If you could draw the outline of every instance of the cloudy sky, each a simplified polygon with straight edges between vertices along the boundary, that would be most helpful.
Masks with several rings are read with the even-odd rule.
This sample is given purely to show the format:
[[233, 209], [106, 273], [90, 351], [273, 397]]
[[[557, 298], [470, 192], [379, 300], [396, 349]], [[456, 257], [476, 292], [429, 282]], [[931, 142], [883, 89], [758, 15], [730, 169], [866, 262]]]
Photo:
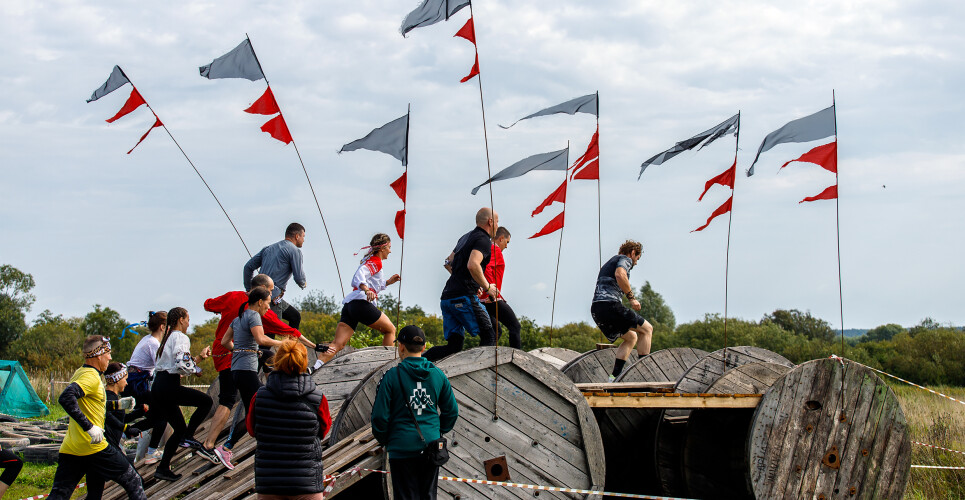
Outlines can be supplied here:
[[[412, 0], [249, 1], [179, 2], [5, 2], [0, 5], [0, 169], [0, 260], [35, 276], [37, 301], [30, 317], [44, 310], [82, 316], [97, 302], [138, 321], [147, 310], [186, 306], [196, 322], [205, 319], [202, 300], [239, 287], [247, 254], [217, 205], [168, 135], [158, 129], [130, 155], [125, 154], [154, 120], [145, 107], [110, 125], [104, 122], [125, 103], [129, 85], [90, 105], [84, 101], [120, 64], [218, 195], [252, 251], [281, 239], [287, 223], [298, 220], [309, 228], [304, 249], [309, 288], [341, 296], [331, 251], [295, 151], [258, 130], [266, 118], [241, 111], [264, 92], [264, 82], [202, 79], [197, 68], [233, 48], [249, 34], [314, 183], [346, 285], [358, 262], [353, 255], [376, 231], [389, 232], [401, 202], [388, 185], [403, 172], [396, 159], [365, 150], [337, 155], [339, 147], [412, 109], [403, 300], [435, 313], [446, 273], [440, 265], [458, 237], [471, 228], [474, 211], [489, 202], [487, 190], [473, 197], [469, 190], [487, 178], [478, 82], [458, 83], [473, 64], [472, 44], [452, 36], [470, 15], [466, 8], [447, 22], [399, 35], [400, 20], [418, 3]], [[683, 322], [724, 311], [727, 217], [691, 234], [729, 194], [717, 185], [697, 204], [704, 183], [734, 161], [733, 137], [651, 168], [637, 181], [641, 161], [741, 111], [738, 170], [744, 172], [766, 133], [837, 101], [839, 138], [840, 246], [845, 327], [866, 328], [891, 322], [912, 326], [925, 317], [956, 324], [965, 323], [962, 301], [965, 159], [962, 99], [965, 3], [949, 1], [717, 2], [478, 0], [474, 7], [492, 170], [497, 171], [525, 156], [572, 146], [571, 160], [582, 154], [596, 125], [593, 115], [561, 115], [525, 121], [508, 131], [496, 126], [571, 98], [600, 91], [602, 242], [604, 260], [628, 237], [642, 241], [646, 254], [630, 276], [635, 287], [649, 280]], [[778, 175], [779, 165], [824, 142], [781, 145], [762, 155], [753, 178], [737, 178], [730, 244], [729, 315], [755, 320], [777, 308], [806, 309], [840, 327], [835, 202], [796, 203], [834, 183], [832, 174], [812, 164], [793, 164]], [[504, 292], [518, 313], [549, 324], [560, 234], [527, 240], [559, 211], [559, 204], [532, 219], [529, 212], [562, 181], [561, 172], [542, 172], [494, 184], [494, 204], [514, 238], [508, 250]], [[570, 187], [554, 322], [589, 320], [589, 302], [598, 268], [596, 184], [583, 180]], [[386, 270], [397, 273], [402, 247], [397, 240]], [[290, 301], [306, 294], [291, 285]]]

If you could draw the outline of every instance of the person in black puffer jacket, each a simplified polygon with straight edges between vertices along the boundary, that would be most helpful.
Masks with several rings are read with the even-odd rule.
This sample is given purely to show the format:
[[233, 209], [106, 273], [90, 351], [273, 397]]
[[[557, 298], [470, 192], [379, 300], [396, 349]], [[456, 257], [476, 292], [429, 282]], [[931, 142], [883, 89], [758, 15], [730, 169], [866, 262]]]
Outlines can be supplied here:
[[305, 346], [290, 338], [284, 341], [275, 354], [272, 369], [265, 386], [261, 387], [251, 401], [247, 419], [247, 430], [257, 441], [255, 460], [255, 489], [260, 500], [295, 498], [306, 500], [321, 499], [324, 488], [321, 440], [331, 425], [328, 402], [307, 371], [307, 354]]

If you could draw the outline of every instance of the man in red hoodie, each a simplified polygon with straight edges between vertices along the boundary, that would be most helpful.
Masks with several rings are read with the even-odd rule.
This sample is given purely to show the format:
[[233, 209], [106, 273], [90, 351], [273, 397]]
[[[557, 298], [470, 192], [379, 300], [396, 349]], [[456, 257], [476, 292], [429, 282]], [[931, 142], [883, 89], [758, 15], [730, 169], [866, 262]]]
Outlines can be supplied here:
[[[218, 297], [207, 299], [204, 304], [204, 310], [221, 315], [216, 331], [216, 335], [212, 345], [212, 355], [215, 367], [218, 372], [219, 388], [218, 406], [212, 419], [204, 446], [208, 449], [212, 448], [225, 424], [236, 401], [237, 392], [231, 373], [231, 351], [222, 346], [221, 340], [234, 319], [247, 307], [248, 295], [245, 291], [230, 291]], [[317, 350], [318, 346], [303, 336], [299, 330], [291, 327], [279, 319], [275, 312], [269, 310], [262, 318], [265, 333], [272, 337], [276, 335], [293, 336], [308, 347]], [[228, 442], [216, 448], [215, 453], [226, 468], [233, 469], [231, 462], [231, 449], [235, 441], [232, 437], [240, 438], [244, 431], [244, 420], [240, 420], [229, 436]], [[271, 291], [275, 286], [272, 280], [267, 274], [260, 274], [252, 278], [252, 287], [261, 286]], [[249, 402], [245, 402], [245, 411]]]

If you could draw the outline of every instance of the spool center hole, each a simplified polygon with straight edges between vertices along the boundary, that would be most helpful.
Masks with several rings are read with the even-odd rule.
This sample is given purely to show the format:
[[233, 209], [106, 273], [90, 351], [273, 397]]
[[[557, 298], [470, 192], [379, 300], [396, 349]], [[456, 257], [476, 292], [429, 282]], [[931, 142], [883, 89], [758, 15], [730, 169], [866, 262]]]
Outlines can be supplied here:
[[503, 468], [502, 466], [498, 464], [494, 464], [491, 468], [491, 475], [494, 476], [501, 476], [503, 473]]

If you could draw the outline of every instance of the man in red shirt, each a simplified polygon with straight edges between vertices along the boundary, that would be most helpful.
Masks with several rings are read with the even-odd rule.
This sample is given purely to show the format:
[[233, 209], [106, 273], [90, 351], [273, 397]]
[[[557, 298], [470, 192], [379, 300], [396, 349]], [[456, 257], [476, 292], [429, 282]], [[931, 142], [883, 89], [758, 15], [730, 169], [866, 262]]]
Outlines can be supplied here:
[[[492, 246], [492, 256], [484, 272], [485, 276], [489, 283], [494, 283], [500, 292], [497, 296], [496, 300], [492, 300], [488, 293], [480, 292], [479, 298], [489, 314], [494, 333], [494, 337], [497, 341], [501, 334], [500, 322], [508, 329], [510, 346], [517, 349], [521, 349], [521, 326], [513, 310], [501, 294], [503, 283], [503, 276], [505, 268], [505, 262], [502, 252], [508, 247], [511, 237], [510, 232], [504, 227], [498, 227]], [[497, 324], [497, 310], [499, 315]]]
[[[231, 351], [225, 348], [221, 343], [222, 338], [234, 319], [238, 317], [240, 312], [247, 308], [248, 294], [243, 291], [230, 291], [218, 297], [207, 299], [204, 304], [205, 310], [221, 315], [212, 347], [214, 365], [218, 372], [219, 388], [218, 407], [212, 419], [204, 446], [209, 450], [213, 447], [230, 414], [231, 408], [235, 405], [237, 391], [231, 373]], [[301, 332], [280, 320], [274, 311], [269, 310], [262, 318], [263, 326], [266, 334], [272, 337], [276, 335], [293, 336], [309, 348], [316, 349], [316, 345], [302, 335]], [[231, 449], [233, 442], [230, 436], [228, 442], [216, 448], [215, 453], [226, 468], [232, 469], [231, 458]], [[272, 280], [267, 274], [258, 274], [252, 280], [252, 286], [262, 286], [270, 291], [275, 287]], [[244, 432], [244, 421], [240, 420], [230, 435], [240, 437]], [[249, 402], [245, 402], [246, 411]]]

